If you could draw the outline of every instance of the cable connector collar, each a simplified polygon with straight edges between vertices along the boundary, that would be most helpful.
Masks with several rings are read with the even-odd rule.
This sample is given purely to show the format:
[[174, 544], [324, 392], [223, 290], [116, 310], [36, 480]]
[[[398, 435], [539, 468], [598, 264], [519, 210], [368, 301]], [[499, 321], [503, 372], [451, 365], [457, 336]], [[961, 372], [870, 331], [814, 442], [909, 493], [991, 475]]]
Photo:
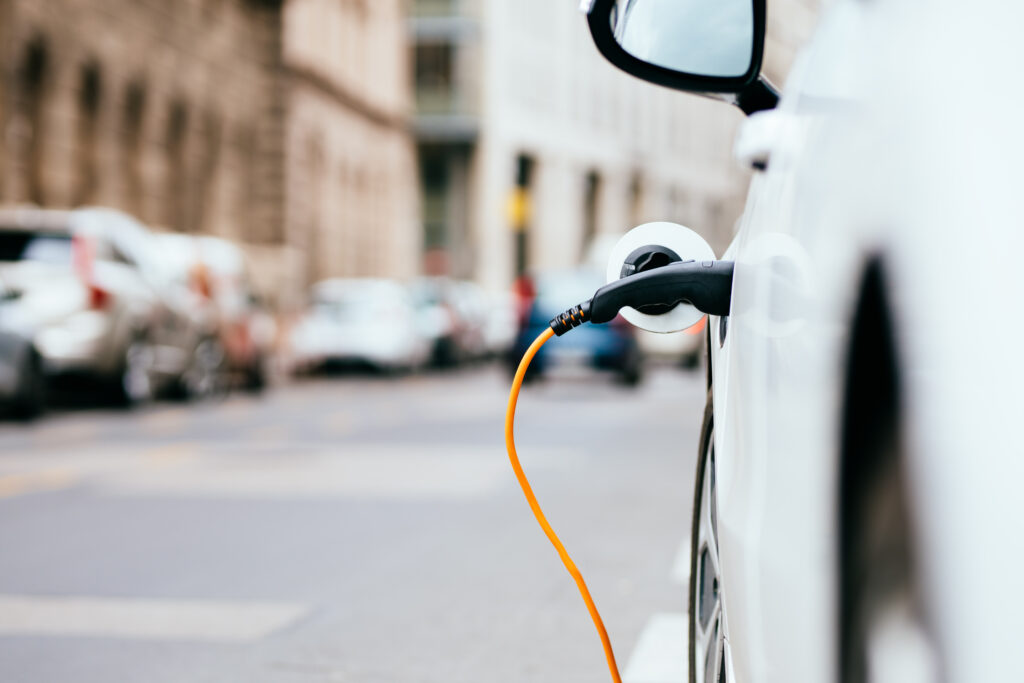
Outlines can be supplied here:
[[590, 311], [591, 303], [589, 300], [578, 305], [574, 306], [552, 319], [549, 324], [555, 335], [560, 336], [590, 320]]

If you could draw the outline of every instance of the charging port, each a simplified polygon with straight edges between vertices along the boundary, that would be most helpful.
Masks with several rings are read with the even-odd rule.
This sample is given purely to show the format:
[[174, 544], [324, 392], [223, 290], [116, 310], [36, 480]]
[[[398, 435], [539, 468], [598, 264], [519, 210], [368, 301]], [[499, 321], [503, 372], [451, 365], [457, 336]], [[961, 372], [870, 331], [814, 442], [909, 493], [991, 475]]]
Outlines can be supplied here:
[[[678, 254], [670, 248], [660, 245], [646, 245], [636, 249], [627, 256], [620, 271], [620, 278], [625, 278], [635, 274], [652, 270], [682, 261]], [[675, 304], [648, 304], [635, 308], [642, 313], [652, 315], [659, 315], [669, 312], [679, 304]]]

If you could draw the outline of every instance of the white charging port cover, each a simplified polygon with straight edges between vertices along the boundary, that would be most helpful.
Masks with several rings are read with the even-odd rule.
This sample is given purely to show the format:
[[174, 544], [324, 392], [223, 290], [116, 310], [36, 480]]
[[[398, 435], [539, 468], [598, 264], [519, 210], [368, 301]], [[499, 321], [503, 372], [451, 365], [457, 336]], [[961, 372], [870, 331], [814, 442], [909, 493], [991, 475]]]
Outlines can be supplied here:
[[[657, 245], [665, 247], [676, 253], [684, 261], [694, 260], [701, 261], [715, 259], [714, 251], [706, 241], [694, 231], [682, 225], [669, 222], [651, 222], [635, 227], [624, 235], [613, 248], [609, 257], [606, 274], [607, 281], [612, 282], [619, 279], [627, 258], [638, 248], [650, 245]], [[704, 314], [691, 305], [682, 303], [664, 314], [654, 315], [642, 313], [631, 307], [624, 307], [620, 313], [629, 322], [635, 326], [652, 332], [663, 333], [681, 331], [697, 323]]]

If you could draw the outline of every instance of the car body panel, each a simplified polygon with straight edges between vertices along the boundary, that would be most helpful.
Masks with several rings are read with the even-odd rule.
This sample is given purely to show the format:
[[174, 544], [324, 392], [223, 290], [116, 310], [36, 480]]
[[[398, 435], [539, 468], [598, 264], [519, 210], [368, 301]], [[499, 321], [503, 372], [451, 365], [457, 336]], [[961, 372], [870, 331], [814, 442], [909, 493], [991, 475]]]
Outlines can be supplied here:
[[429, 352], [428, 338], [421, 334], [412, 298], [406, 287], [394, 281], [372, 278], [334, 278], [317, 283], [312, 289], [312, 304], [293, 329], [291, 335], [292, 360], [298, 368], [306, 369], [333, 362], [364, 362], [386, 369], [414, 369], [425, 363]]
[[[1009, 3], [913, 3], [903, 0], [875, 3], [838, 0], [828, 7], [772, 115], [786, 118], [766, 171], [755, 177], [737, 238], [725, 256], [736, 261], [732, 308], [724, 343], [720, 343], [722, 319], [710, 319], [723, 596], [734, 679], [743, 682], [823, 681], [836, 679], [838, 471], [846, 362], [853, 313], [868, 264], [881, 263], [896, 329], [912, 519], [937, 659], [950, 681], [1019, 680], [1024, 674], [1011, 640], [1021, 632], [1022, 583], [1016, 574], [1024, 553], [1016, 484], [1022, 475], [1018, 437], [1012, 432], [1024, 370], [1018, 345], [1022, 329], [1013, 303], [1024, 288], [1019, 259], [1022, 239], [1019, 227], [1019, 159], [1024, 141], [1017, 117], [1019, 95], [998, 88], [1020, 76], [1014, 53], [1024, 9]], [[967, 82], [975, 92], [1000, 92], [1001, 101], [949, 90]]]

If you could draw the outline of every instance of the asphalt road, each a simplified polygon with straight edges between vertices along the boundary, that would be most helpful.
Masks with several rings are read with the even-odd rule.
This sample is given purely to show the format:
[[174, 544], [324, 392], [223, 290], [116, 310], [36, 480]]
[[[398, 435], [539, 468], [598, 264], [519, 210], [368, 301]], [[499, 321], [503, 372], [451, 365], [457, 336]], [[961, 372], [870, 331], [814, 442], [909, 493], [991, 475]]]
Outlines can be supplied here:
[[[222, 402], [152, 406], [134, 411], [80, 410], [48, 415], [33, 425], [0, 424], [0, 681], [13, 682], [347, 682], [370, 683], [588, 682], [609, 680], [599, 642], [575, 587], [530, 514], [506, 460], [502, 431], [508, 379], [497, 368], [395, 379], [362, 376], [312, 380], [273, 389], [261, 397], [234, 396]], [[627, 680], [642, 683], [682, 680], [687, 529], [697, 437], [704, 396], [702, 373], [656, 370], [637, 391], [616, 386], [602, 377], [564, 376], [524, 390], [517, 420], [519, 455], [549, 518], [579, 565], [603, 614]]]

